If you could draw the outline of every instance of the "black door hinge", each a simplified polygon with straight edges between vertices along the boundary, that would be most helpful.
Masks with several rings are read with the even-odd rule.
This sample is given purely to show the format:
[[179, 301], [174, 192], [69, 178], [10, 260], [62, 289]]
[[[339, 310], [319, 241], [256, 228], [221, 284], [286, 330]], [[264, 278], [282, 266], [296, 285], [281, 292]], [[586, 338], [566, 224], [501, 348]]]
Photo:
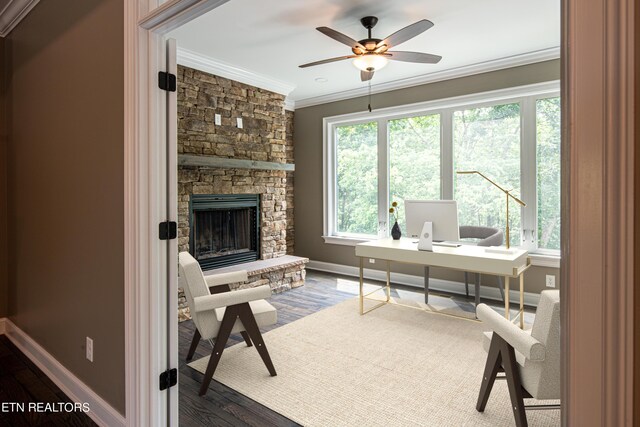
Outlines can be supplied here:
[[158, 84], [159, 88], [166, 91], [175, 92], [177, 87], [176, 79], [176, 75], [162, 71], [158, 73]]
[[166, 221], [159, 224], [159, 236], [160, 240], [169, 240], [177, 238], [177, 223], [173, 221]]
[[177, 369], [173, 368], [164, 372], [160, 374], [159, 379], [159, 387], [161, 391], [169, 388], [177, 384]]

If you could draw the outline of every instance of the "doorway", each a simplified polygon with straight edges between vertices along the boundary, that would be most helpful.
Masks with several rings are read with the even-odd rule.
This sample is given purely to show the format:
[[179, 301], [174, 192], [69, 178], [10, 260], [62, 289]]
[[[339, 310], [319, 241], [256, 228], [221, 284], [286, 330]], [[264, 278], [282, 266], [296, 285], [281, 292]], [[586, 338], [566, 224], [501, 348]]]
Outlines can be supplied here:
[[[204, 7], [202, 3], [208, 3], [207, 7], [211, 7], [211, 3], [215, 3], [213, 2], [176, 2], [172, 2], [169, 6], [173, 7], [182, 3], [182, 10], [178, 9], [181, 12], [176, 14], [178, 17], [172, 21], [171, 21], [171, 20], [167, 21], [166, 17], [171, 15], [166, 14], [167, 11], [172, 8], [168, 7], [161, 8], [162, 10], [152, 16], [148, 17], [151, 18], [147, 20], [145, 25], [145, 22], [143, 22], [143, 26], [146, 25], [148, 26], [145, 28], [154, 28], [158, 29], [163, 27], [164, 24], [164, 30], [157, 30], [160, 31], [165, 31], [170, 27], [178, 25], [177, 22], [186, 22], [186, 20], [190, 19], [198, 14], [193, 14], [190, 16], [192, 17], [187, 19], [186, 17], [189, 13], [193, 13], [193, 9], [188, 12], [188, 13], [184, 11], [186, 11], [192, 6], [196, 3], [199, 7], [200, 6]], [[569, 390], [569, 389], [573, 390], [576, 385], [578, 380], [574, 379], [571, 383], [565, 383], [565, 390]], [[148, 235], [152, 234], [147, 232], [148, 233], [139, 233], [138, 237], [142, 236], [144, 241], [150, 241], [151, 237]], [[153, 372], [147, 376], [146, 381], [147, 379], [147, 384], [153, 384], [153, 380], [155, 377], [153, 376]], [[158, 117], [153, 115], [154, 114], [150, 114], [150, 121], [155, 123], [154, 124], [154, 125], [158, 123], [159, 122]], [[579, 328], [579, 326], [575, 320], [570, 320], [567, 322], [562, 323], [566, 326], [568, 322], [573, 327], [575, 324], [575, 328]], [[567, 275], [569, 276], [564, 276], [567, 278], [566, 283], [568, 288], [573, 281], [572, 276]], [[151, 129], [156, 129], [156, 127], [152, 126], [147, 123], [146, 124], [150, 125], [145, 129], [149, 130], [149, 134], [153, 134], [155, 131], [152, 132]], [[615, 371], [615, 369], [606, 365], [607, 361], [603, 361], [603, 369], [609, 369]], [[566, 308], [565, 313], [567, 310], [572, 311], [570, 310], [574, 310], [578, 307], [569, 305], [564, 307]], [[602, 292], [601, 288], [596, 287], [595, 285], [592, 289], [597, 295], [598, 293], [598, 292]], [[564, 185], [568, 187], [575, 184], [575, 180], [571, 182], [565, 181]], [[137, 328], [136, 334], [137, 332], [139, 336], [140, 335], [141, 335], [144, 328]], [[629, 261], [629, 258], [625, 258], [627, 263], [627, 264], [624, 265], [633, 265], [632, 261]], [[571, 241], [574, 242], [574, 247], [576, 247], [576, 243], [579, 241], [574, 236], [574, 240]], [[153, 399], [149, 399], [152, 401], [148, 403], [151, 406], [157, 405], [157, 403], [153, 403]], [[565, 2], [565, 7], [567, 8], [569, 7], [567, 6], [571, 4], [570, 0]], [[572, 235], [565, 235], [565, 237], [562, 241], [567, 241], [567, 239]], [[593, 81], [598, 81], [599, 76], [593, 76]], [[154, 106], [151, 107], [152, 112], [155, 108], [160, 109], [160, 107]], [[152, 37], [149, 45], [153, 45], [154, 41]], [[570, 265], [569, 268], [564, 268], [565, 272], [569, 271], [571, 267]], [[564, 395], [567, 397], [565, 400], [567, 402], [569, 401], [568, 396], [568, 394]], [[567, 345], [568, 346], [564, 348], [566, 349], [568, 353], [570, 347]], [[158, 201], [154, 197], [150, 197], [150, 199]], [[159, 12], [164, 12], [165, 14], [163, 18], [161, 13]], [[623, 376], [618, 375], [616, 378], [622, 378]], [[153, 360], [153, 356], [149, 356], [149, 359]], [[154, 268], [155, 268], [159, 265], [158, 264], [154, 264]], [[563, 335], [567, 336], [571, 334], [566, 333]], [[156, 273], [150, 273], [152, 277]], [[567, 164], [568, 162], [568, 155], [566, 158]], [[611, 93], [608, 95], [615, 96], [615, 94], [611, 94]], [[594, 400], [594, 403], [598, 403], [597, 400]], [[569, 227], [574, 227], [570, 224], [569, 222]], [[598, 389], [593, 393], [597, 393], [599, 389]], [[574, 109], [573, 113], [571, 114], [576, 114]], [[568, 299], [571, 297], [567, 296], [568, 297], [564, 299]], [[604, 399], [601, 399], [600, 402], [604, 401]], [[142, 407], [144, 411], [145, 406], [142, 406]], [[188, 7], [186, 3], [190, 3]], [[168, 24], [166, 23], [170, 21], [172, 22]], [[577, 270], [573, 270], [574, 274]], [[626, 178], [622, 177], [623, 181]], [[569, 102], [571, 106], [571, 99]], [[148, 330], [153, 330], [153, 327], [150, 329]], [[623, 338], [627, 340], [628, 340], [628, 336], [627, 338]], [[571, 59], [567, 59], [568, 62]], [[575, 156], [571, 157], [575, 159]], [[146, 165], [147, 168], [150, 165]], [[625, 239], [620, 240], [623, 242], [624, 240]], [[578, 409], [574, 409], [575, 412]], [[626, 315], [629, 316], [628, 312]], [[566, 92], [567, 94], [570, 92]], [[144, 120], [144, 116], [142, 119]], [[610, 170], [612, 169], [608, 169], [606, 170]], [[566, 252], [567, 254], [568, 256], [568, 252]], [[566, 273], [564, 274], [568, 274], [570, 273]], [[575, 279], [575, 275], [573, 276]], [[606, 280], [610, 280], [612, 279], [608, 279]], [[627, 283], [626, 281], [623, 283]], [[603, 294], [599, 293], [599, 295]], [[597, 396], [601, 396], [603, 395], [599, 395]], [[163, 415], [159, 415], [160, 417]], [[141, 379], [144, 379], [144, 375], [143, 378]], [[595, 405], [598, 406], [599, 408], [599, 405]], [[150, 74], [153, 75], [153, 73]], [[566, 74], [566, 69], [565, 72]], [[601, 95], [604, 96], [606, 95]], [[147, 136], [149, 135], [144, 135]], [[575, 334], [574, 337], [576, 336]], [[158, 405], [161, 406], [163, 405]]]

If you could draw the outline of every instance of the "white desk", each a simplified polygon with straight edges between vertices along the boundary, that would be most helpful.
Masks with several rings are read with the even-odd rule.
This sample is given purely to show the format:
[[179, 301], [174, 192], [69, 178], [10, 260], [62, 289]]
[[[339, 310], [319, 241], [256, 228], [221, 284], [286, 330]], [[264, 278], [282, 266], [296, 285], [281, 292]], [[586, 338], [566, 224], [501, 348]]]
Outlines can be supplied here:
[[[439, 267], [490, 275], [505, 276], [505, 317], [510, 320], [509, 299], [510, 278], [519, 278], [520, 284], [520, 305], [519, 309], [520, 327], [523, 328], [524, 292], [524, 286], [523, 273], [529, 268], [531, 264], [528, 252], [524, 250], [512, 249], [512, 253], [499, 253], [487, 252], [485, 247], [470, 245], [464, 245], [457, 247], [433, 246], [433, 252], [417, 250], [416, 239], [404, 238], [397, 240], [389, 238], [357, 244], [355, 248], [355, 253], [360, 259], [360, 287], [359, 291], [360, 301], [360, 313], [364, 314], [390, 302], [390, 262], [396, 262], [421, 265], [425, 267], [425, 303], [428, 299], [429, 282], [429, 267]], [[368, 296], [363, 294], [363, 267], [365, 258], [373, 258], [387, 261], [386, 290], [386, 300], [365, 311], [364, 306], [364, 300]]]

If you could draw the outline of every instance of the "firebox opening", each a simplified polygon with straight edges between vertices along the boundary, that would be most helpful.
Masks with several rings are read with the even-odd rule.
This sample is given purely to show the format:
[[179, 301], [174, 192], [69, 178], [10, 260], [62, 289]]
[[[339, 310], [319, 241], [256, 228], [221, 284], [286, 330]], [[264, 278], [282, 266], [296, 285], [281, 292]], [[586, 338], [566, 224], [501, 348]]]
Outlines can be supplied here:
[[212, 269], [252, 261], [259, 259], [259, 195], [192, 195], [190, 202], [190, 252], [199, 262], [203, 269]]

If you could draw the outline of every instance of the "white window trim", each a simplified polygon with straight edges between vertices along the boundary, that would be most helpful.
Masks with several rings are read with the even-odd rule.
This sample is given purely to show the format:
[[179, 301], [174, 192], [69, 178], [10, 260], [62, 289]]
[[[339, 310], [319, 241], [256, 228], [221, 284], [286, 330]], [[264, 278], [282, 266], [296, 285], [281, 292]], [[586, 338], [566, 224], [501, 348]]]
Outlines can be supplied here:
[[[560, 81], [547, 82], [405, 105], [379, 109], [372, 112], [365, 111], [323, 118], [323, 236], [325, 243], [352, 246], [358, 243], [375, 239], [375, 236], [347, 235], [338, 235], [335, 231], [337, 212], [335, 203], [336, 185], [336, 154], [335, 143], [336, 127], [378, 121], [378, 205], [379, 237], [388, 233], [388, 163], [387, 121], [395, 119], [432, 114], [440, 114], [441, 130], [441, 196], [444, 200], [453, 198], [453, 138], [451, 126], [453, 112], [465, 108], [478, 108], [511, 102], [521, 104], [521, 195], [523, 199], [533, 201], [521, 210], [522, 230], [534, 230], [524, 232], [522, 246], [531, 251], [536, 251], [535, 244], [537, 240], [537, 191], [535, 179], [536, 161], [536, 99], [560, 96]], [[559, 264], [560, 255], [549, 250], [542, 250], [531, 258], [535, 264], [549, 266]], [[533, 236], [533, 240], [528, 240], [527, 235]]]

